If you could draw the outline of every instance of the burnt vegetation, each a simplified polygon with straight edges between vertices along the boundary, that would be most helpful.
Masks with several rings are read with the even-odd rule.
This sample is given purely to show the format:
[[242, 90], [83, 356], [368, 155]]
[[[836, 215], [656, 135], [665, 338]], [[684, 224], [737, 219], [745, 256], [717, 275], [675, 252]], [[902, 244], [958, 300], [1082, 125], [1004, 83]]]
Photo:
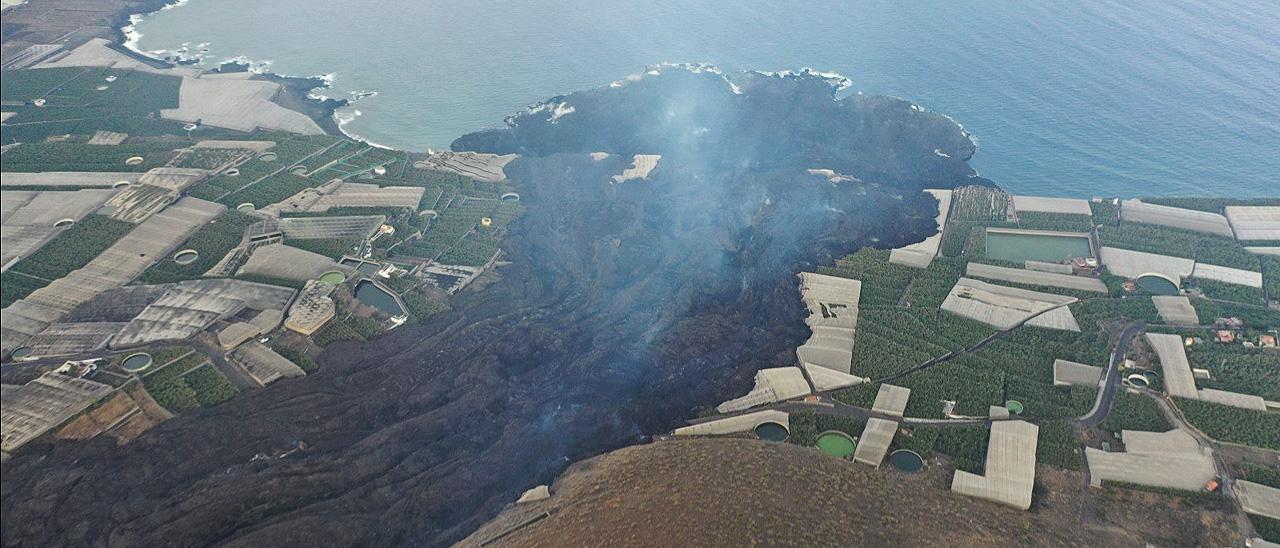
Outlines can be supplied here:
[[[374, 341], [334, 343], [321, 357], [319, 371], [168, 421], [123, 448], [101, 440], [30, 447], [4, 464], [3, 543], [51, 546], [94, 542], [185, 545], [213, 543], [438, 544], [459, 540], [526, 488], [551, 479], [570, 462], [668, 431], [701, 407], [745, 392], [756, 369], [789, 364], [806, 334], [795, 273], [829, 264], [873, 240], [886, 247], [918, 241], [935, 230], [936, 203], [919, 189], [973, 184], [972, 143], [955, 123], [896, 99], [854, 96], [838, 101], [829, 83], [817, 77], [736, 76], [738, 95], [719, 74], [671, 70], [616, 89], [604, 88], [561, 97], [577, 110], [551, 124], [545, 112], [516, 116], [510, 128], [465, 136], [453, 148], [523, 155], [506, 168], [525, 209], [501, 245], [509, 262], [486, 287], [457, 294], [449, 311]], [[648, 179], [610, 184], [635, 153], [664, 156]], [[836, 183], [805, 172], [810, 168], [832, 169], [858, 180]], [[585, 153], [611, 152], [601, 161]]]

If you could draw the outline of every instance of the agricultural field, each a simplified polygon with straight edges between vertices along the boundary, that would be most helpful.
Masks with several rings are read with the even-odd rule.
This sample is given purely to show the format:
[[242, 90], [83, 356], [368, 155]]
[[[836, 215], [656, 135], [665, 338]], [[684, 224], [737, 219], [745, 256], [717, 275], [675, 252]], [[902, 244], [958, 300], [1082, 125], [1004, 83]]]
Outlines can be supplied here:
[[915, 426], [906, 428], [906, 433], [900, 432], [895, 436], [890, 448], [890, 452], [902, 449], [914, 451], [925, 459], [929, 459], [936, 453], [950, 456], [956, 469], [982, 474], [985, 464], [985, 457], [990, 430], [987, 425], [942, 427], [928, 426]]
[[1154, 198], [1141, 198], [1146, 203], [1223, 214], [1226, 206], [1275, 206], [1280, 205], [1280, 199], [1270, 198], [1239, 199], [1225, 198], [1190, 198], [1168, 197], [1158, 197]]
[[1259, 256], [1264, 276], [1264, 288], [1267, 295], [1269, 295], [1272, 301], [1280, 301], [1280, 257], [1268, 255], [1263, 256]]
[[1092, 330], [1095, 336], [1100, 337], [1093, 340], [1096, 344], [1106, 346], [1106, 340], [1102, 335], [1106, 324], [1118, 320], [1130, 320], [1149, 323], [1158, 321], [1159, 317], [1158, 312], [1151, 299], [1140, 296], [1132, 297], [1090, 300], [1086, 302], [1079, 302], [1071, 305], [1071, 309], [1083, 331], [1088, 332]]
[[[985, 417], [990, 405], [1003, 405], [1009, 398], [1025, 403], [1025, 416], [1042, 419], [1062, 419], [1084, 415], [1093, 404], [1094, 390], [1053, 386], [1052, 363], [1057, 358], [1101, 366], [1108, 362], [1109, 332], [1103, 324], [1125, 318], [1143, 321], [1155, 320], [1157, 313], [1150, 299], [1094, 299], [1070, 305], [1083, 330], [1077, 333], [1025, 326], [1003, 336], [975, 352], [964, 354], [891, 382], [914, 390], [907, 411], [907, 416], [935, 418], [942, 417], [942, 401], [956, 401], [955, 414]], [[854, 345], [853, 374], [881, 379], [896, 375], [929, 360], [968, 347], [994, 332], [991, 327], [936, 309], [964, 268], [965, 260], [939, 258], [927, 269], [916, 269], [887, 263], [887, 252], [865, 249], [820, 272], [860, 279], [863, 284], [858, 326]], [[875, 394], [873, 385], [839, 391], [834, 397], [851, 405], [868, 408]]]
[[1161, 411], [1159, 405], [1149, 397], [1138, 394], [1133, 394], [1122, 390], [1117, 392], [1111, 411], [1101, 425], [1102, 430], [1118, 434], [1121, 430], [1132, 430], [1158, 432], [1164, 432], [1173, 428]]
[[190, 168], [212, 170], [217, 169], [239, 158], [245, 152], [239, 149], [223, 148], [204, 148], [185, 151], [173, 163], [174, 167]]
[[788, 442], [803, 446], [814, 446], [817, 437], [820, 433], [832, 430], [843, 432], [856, 439], [861, 436], [866, 423], [855, 418], [809, 412], [793, 413], [789, 418], [789, 425], [790, 435]]
[[[343, 303], [344, 297], [335, 298], [336, 310], [334, 319], [313, 335], [312, 340], [318, 345], [323, 347], [333, 342], [345, 340], [367, 340], [385, 332], [382, 323], [374, 319], [355, 315], [351, 313], [350, 309]], [[349, 292], [345, 295], [350, 296]]]
[[918, 269], [888, 262], [890, 251], [864, 248], [857, 252], [836, 261], [835, 267], [820, 267], [816, 270], [821, 274], [857, 279], [862, 281], [860, 304], [865, 306], [888, 305], [905, 305], [932, 308], [938, 308], [954, 284], [963, 275], [965, 261], [943, 257], [936, 258], [927, 269]]
[[[143, 384], [149, 394], [162, 406], [175, 413], [179, 413], [224, 402], [237, 394], [237, 390], [222, 373], [209, 364], [203, 355], [193, 352], [181, 358], [151, 370], [143, 376]], [[156, 359], [158, 363], [163, 363], [160, 359]]]
[[1187, 281], [1188, 286], [1199, 290], [1206, 298], [1241, 303], [1261, 305], [1265, 303], [1265, 297], [1262, 289], [1258, 288], [1199, 278], [1192, 278]]
[[1017, 227], [1024, 229], [1078, 232], [1088, 232], [1093, 226], [1092, 216], [1086, 215], [1042, 212], [1019, 212]]
[[1231, 238], [1153, 225], [1134, 223], [1126, 223], [1116, 226], [1104, 226], [1099, 229], [1099, 240], [1106, 246], [1193, 259], [1211, 264], [1259, 272], [1260, 264], [1257, 256], [1245, 250], [1243, 246]]
[[1202, 323], [1212, 323], [1218, 318], [1236, 317], [1240, 319], [1249, 329], [1266, 329], [1280, 326], [1280, 311], [1266, 308], [1261, 306], [1212, 301], [1205, 299], [1198, 298], [1191, 301]]
[[[220, 186], [218, 188], [231, 191], [216, 197], [216, 201], [232, 208], [244, 203], [253, 204], [257, 207], [261, 207], [279, 202], [305, 189], [323, 184], [324, 180], [318, 182], [308, 178], [292, 174], [284, 170], [249, 183], [242, 175], [235, 178], [240, 182], [249, 185], [242, 188], [236, 187], [228, 189]], [[198, 187], [200, 195], [213, 189], [207, 183]], [[229, 179], [224, 176], [214, 180]], [[191, 194], [196, 195], [197, 191], [192, 190]]]
[[1092, 212], [1093, 222], [1097, 225], [1114, 227], [1120, 225], [1120, 205], [1109, 201], [1105, 200], [1101, 202], [1090, 202], [1090, 207]]
[[859, 310], [858, 326], [855, 335], [852, 373], [876, 379], [900, 373], [928, 360], [970, 346], [995, 331], [984, 324], [935, 309], [882, 306], [862, 306]]
[[327, 239], [286, 239], [287, 245], [322, 255], [337, 260], [346, 255], [354, 255], [356, 250], [364, 240], [359, 238], [331, 238]]
[[1071, 470], [1080, 470], [1084, 468], [1085, 462], [1081, 441], [1077, 438], [1068, 421], [1064, 420], [1040, 421], [1037, 448], [1037, 462]]
[[289, 173], [289, 168], [312, 156], [321, 154], [330, 147], [334, 147], [349, 141], [340, 138], [326, 135], [303, 136], [274, 132], [264, 132], [251, 137], [252, 139], [274, 141], [276, 145], [258, 158], [250, 160], [237, 167], [239, 175], [220, 175], [189, 189], [188, 194], [199, 198], [222, 203], [231, 207], [247, 202], [263, 207], [286, 198], [303, 189], [325, 183], [329, 179], [314, 179]]
[[962, 222], [1003, 222], [1007, 217], [1010, 201], [1010, 195], [1002, 189], [992, 187], [975, 185], [958, 188], [953, 191], [949, 215], [949, 222], [957, 221]]
[[[402, 157], [403, 153], [369, 146], [363, 143], [359, 143], [359, 149], [339, 156], [335, 158], [331, 156], [332, 150], [313, 158], [309, 159], [305, 162], [310, 178], [318, 180], [328, 180], [336, 178], [346, 179], [379, 166], [385, 166]], [[343, 141], [348, 144], [352, 141]]]
[[1249, 463], [1243, 463], [1240, 470], [1239, 478], [1248, 481], [1280, 489], [1280, 468], [1272, 467]]
[[274, 344], [270, 347], [275, 352], [290, 361], [309, 374], [318, 369], [318, 365], [310, 356], [303, 352], [292, 347], [281, 344]]
[[195, 262], [187, 265], [179, 265], [170, 258], [163, 259], [144, 272], [140, 279], [141, 283], [167, 283], [199, 278], [225, 256], [228, 252], [239, 244], [246, 229], [258, 220], [252, 216], [230, 208], [213, 222], [203, 227], [178, 249], [195, 249], [199, 255]]
[[[427, 221], [420, 237], [406, 241], [390, 250], [389, 256], [393, 258], [424, 259], [465, 266], [483, 266], [495, 255], [509, 225], [521, 212], [519, 203], [501, 200], [503, 194], [512, 190], [508, 184], [482, 182], [447, 173], [413, 169], [407, 172], [404, 178], [387, 178], [375, 180], [381, 185], [420, 186], [426, 189], [419, 210], [433, 210], [437, 216]], [[491, 218], [492, 224], [487, 228], [479, 222], [484, 218]]]
[[[75, 140], [43, 142], [26, 142], [6, 151], [4, 155], [3, 170], [9, 172], [78, 171], [127, 172], [143, 172], [166, 165], [176, 154], [175, 149], [190, 145], [186, 141], [156, 141], [137, 143], [127, 143], [109, 146], [87, 144], [87, 139], [79, 138]], [[143, 157], [143, 162], [136, 165], [126, 165], [126, 160], [135, 156]]]
[[[6, 104], [5, 110], [17, 113], [6, 122], [3, 131], [3, 142], [39, 142], [51, 136], [72, 135], [90, 135], [98, 129], [126, 133], [131, 136], [184, 135], [183, 123], [160, 119], [160, 109], [178, 108], [179, 77], [127, 70], [77, 67], [33, 70], [5, 71], [0, 79], [0, 97]], [[35, 106], [30, 103], [38, 99], [45, 100], [44, 106]]]
[[1280, 543], [1280, 520], [1256, 515], [1248, 515], [1250, 521], [1261, 538], [1270, 542], [1276, 543]]
[[1217, 441], [1241, 444], [1275, 450], [1280, 450], [1280, 412], [1250, 410], [1202, 401], [1177, 398], [1175, 403], [1189, 422], [1198, 429]]
[[89, 215], [56, 236], [36, 252], [14, 264], [11, 268], [0, 275], [2, 300], [5, 307], [54, 281], [82, 267], [133, 229], [135, 225], [100, 215]]

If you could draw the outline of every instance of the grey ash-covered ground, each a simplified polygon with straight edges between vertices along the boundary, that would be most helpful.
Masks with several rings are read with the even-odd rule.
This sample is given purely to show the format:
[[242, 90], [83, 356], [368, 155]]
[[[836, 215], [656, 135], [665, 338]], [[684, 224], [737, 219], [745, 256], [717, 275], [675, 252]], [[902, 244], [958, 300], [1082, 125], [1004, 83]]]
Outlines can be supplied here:
[[[920, 240], [934, 230], [935, 203], [918, 189], [973, 184], [972, 143], [955, 123], [895, 99], [853, 96], [838, 101], [830, 82], [818, 76], [735, 75], [738, 95], [720, 74], [668, 68], [656, 76], [555, 99], [575, 108], [552, 122], [549, 109], [513, 117], [512, 127], [469, 135], [454, 148], [523, 155], [507, 168], [527, 210], [503, 245], [510, 262], [486, 288], [457, 295], [454, 311], [422, 327], [403, 327], [374, 342], [336, 344], [323, 355], [319, 372], [174, 419], [118, 449], [105, 440], [33, 447], [3, 464], [3, 542], [7, 545], [253, 545], [444, 544], [463, 538], [528, 487], [551, 480], [570, 463], [669, 430], [700, 407], [744, 393], [756, 369], [790, 363], [795, 346], [806, 336], [795, 274], [873, 241], [892, 246]], [[629, 165], [632, 153], [664, 156], [650, 178], [612, 185], [609, 178]], [[809, 168], [831, 169], [866, 181], [836, 183], [804, 172]], [[307, 450], [271, 459], [302, 440]], [[613, 153], [598, 162], [586, 153]]]

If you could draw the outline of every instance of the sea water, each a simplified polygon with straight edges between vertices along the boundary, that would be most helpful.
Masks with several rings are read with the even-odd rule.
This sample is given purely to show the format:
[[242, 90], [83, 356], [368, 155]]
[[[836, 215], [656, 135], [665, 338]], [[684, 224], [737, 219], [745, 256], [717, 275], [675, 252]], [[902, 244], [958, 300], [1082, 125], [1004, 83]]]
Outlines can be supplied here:
[[407, 0], [331, 2], [292, 0], [191, 0], [180, 7], [145, 16], [135, 27], [139, 49], [203, 55], [207, 65], [238, 57], [268, 64], [279, 74], [333, 76], [329, 97], [363, 97], [340, 114], [345, 131], [377, 144], [416, 151], [445, 148], [461, 134], [502, 123], [504, 117], [539, 100], [580, 89], [601, 86], [661, 62], [706, 62], [723, 68], [773, 70], [805, 67], [842, 73], [852, 79], [854, 92], [900, 96], [953, 117], [980, 141], [973, 165], [984, 175], [1018, 193], [1087, 197], [1097, 195], [1280, 195], [1280, 24], [1280, 2], [1224, 1], [1107, 0], [1010, 2], [997, 0], [848, 1], [779, 2], [775, 0], [557, 0]]

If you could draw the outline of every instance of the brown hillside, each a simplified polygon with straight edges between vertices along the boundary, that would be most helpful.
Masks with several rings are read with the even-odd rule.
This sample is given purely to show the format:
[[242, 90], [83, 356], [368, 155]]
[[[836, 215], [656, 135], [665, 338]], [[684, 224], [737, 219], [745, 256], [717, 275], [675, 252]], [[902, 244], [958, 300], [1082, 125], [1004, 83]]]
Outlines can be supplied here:
[[[1134, 491], [1088, 489], [1083, 474], [1041, 467], [1037, 474], [1040, 485], [1032, 511], [1024, 512], [949, 493], [950, 467], [935, 459], [925, 471], [911, 476], [886, 467], [878, 470], [829, 457], [809, 448], [744, 439], [697, 439], [661, 442], [625, 448], [573, 466], [553, 484], [551, 499], [512, 506], [464, 541], [461, 545], [518, 546], [842, 546], [1044, 546], [1239, 545], [1231, 516], [1213, 506], [1197, 506], [1188, 499]], [[545, 513], [545, 517], [513, 529]]]

